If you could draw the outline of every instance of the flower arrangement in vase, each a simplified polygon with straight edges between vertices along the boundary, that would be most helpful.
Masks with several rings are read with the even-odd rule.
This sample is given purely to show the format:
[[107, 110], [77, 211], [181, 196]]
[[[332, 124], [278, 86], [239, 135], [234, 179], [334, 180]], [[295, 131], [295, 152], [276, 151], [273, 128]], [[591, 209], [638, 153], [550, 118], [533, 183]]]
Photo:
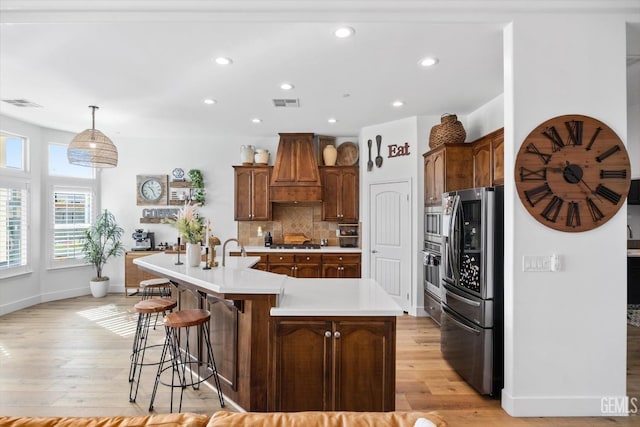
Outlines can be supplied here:
[[182, 209], [177, 213], [175, 219], [165, 221], [175, 226], [186, 245], [188, 265], [194, 267], [199, 265], [201, 260], [201, 242], [204, 236], [205, 232], [204, 220], [198, 214], [194, 206], [186, 203]]

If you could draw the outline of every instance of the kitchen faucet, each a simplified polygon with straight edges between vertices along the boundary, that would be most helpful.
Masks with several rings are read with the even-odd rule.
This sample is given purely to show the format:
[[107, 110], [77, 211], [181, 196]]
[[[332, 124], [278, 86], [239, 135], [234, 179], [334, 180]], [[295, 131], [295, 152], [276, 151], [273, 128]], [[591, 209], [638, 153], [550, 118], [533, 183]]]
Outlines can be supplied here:
[[235, 241], [238, 245], [240, 248], [241, 252], [241, 256], [246, 257], [246, 252], [244, 246], [240, 243], [238, 239], [234, 238], [229, 238], [224, 242], [222, 250], [222, 264], [223, 268], [225, 266], [226, 248], [227, 243], [231, 241]]
[[631, 227], [628, 224], [627, 226], [629, 233], [629, 239], [631, 240], [633, 239], [633, 235]]

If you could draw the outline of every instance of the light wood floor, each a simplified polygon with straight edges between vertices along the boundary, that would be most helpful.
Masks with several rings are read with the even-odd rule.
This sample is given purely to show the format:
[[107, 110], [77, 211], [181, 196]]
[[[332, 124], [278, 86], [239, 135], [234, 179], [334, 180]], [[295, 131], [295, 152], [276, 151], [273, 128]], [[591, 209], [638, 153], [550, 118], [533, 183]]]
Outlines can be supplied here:
[[[97, 300], [89, 296], [41, 304], [0, 317], [0, 415], [84, 416], [105, 415], [147, 415], [154, 367], [145, 368], [137, 402], [129, 404], [128, 359], [135, 325], [131, 309], [136, 300], [118, 295], [111, 295]], [[613, 425], [640, 426], [640, 417], [554, 418], [512, 418], [501, 409], [499, 400], [479, 396], [442, 359], [439, 347], [439, 330], [429, 319], [404, 316], [398, 319], [397, 353], [396, 410], [439, 411], [452, 426], [557, 426], [572, 427]], [[628, 333], [628, 395], [640, 397], [640, 328], [629, 327]], [[219, 409], [215, 392], [204, 386], [199, 391], [187, 390], [183, 410], [209, 414]], [[166, 387], [161, 387], [154, 406], [157, 412], [169, 412], [169, 393]], [[155, 334], [156, 341], [160, 342], [164, 333], [160, 327]]]

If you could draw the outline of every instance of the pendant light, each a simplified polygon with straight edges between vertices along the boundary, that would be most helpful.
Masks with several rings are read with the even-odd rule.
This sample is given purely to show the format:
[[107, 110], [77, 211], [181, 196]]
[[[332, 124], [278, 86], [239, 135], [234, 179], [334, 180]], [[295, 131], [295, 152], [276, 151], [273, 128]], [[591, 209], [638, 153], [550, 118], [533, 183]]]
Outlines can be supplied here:
[[95, 110], [100, 107], [94, 106], [89, 106], [92, 110], [92, 128], [85, 130], [74, 137], [67, 149], [67, 156], [70, 163], [75, 165], [99, 168], [117, 166], [118, 158], [118, 153], [116, 147], [111, 140], [100, 131], [95, 128]]

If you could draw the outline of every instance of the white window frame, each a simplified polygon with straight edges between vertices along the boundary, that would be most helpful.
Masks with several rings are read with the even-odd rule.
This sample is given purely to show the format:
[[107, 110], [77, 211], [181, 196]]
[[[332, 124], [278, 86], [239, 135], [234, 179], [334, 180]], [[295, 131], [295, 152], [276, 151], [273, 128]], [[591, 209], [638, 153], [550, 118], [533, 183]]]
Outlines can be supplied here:
[[90, 210], [86, 217], [88, 221], [87, 226], [91, 226], [95, 218], [96, 212], [96, 192], [92, 186], [50, 185], [48, 193], [48, 220], [48, 238], [47, 243], [48, 251], [49, 269], [57, 269], [83, 266], [87, 264], [83, 256], [79, 253], [77, 258], [58, 259], [54, 259], [55, 252], [54, 248], [56, 227], [55, 226], [55, 194], [60, 192], [67, 193], [84, 193], [89, 195]]
[[23, 192], [23, 202], [24, 210], [21, 221], [24, 228], [22, 232], [21, 240], [23, 248], [22, 253], [22, 264], [5, 268], [0, 268], [0, 279], [12, 277], [32, 272], [31, 261], [31, 198], [30, 184], [29, 180], [5, 176], [1, 176], [2, 180], [0, 187], [19, 190]]
[[17, 169], [0, 167], [0, 179], [2, 183], [0, 187], [20, 190], [24, 192], [24, 199], [25, 207], [22, 220], [24, 227], [24, 234], [21, 239], [25, 248], [23, 263], [17, 266], [0, 269], [0, 279], [10, 278], [16, 276], [26, 274], [32, 272], [32, 265], [31, 256], [32, 252], [31, 225], [31, 208], [32, 204], [31, 183], [31, 176], [29, 172], [29, 163], [30, 141], [26, 136], [0, 130], [0, 134], [11, 137], [16, 137], [23, 140], [22, 153], [22, 169]]

